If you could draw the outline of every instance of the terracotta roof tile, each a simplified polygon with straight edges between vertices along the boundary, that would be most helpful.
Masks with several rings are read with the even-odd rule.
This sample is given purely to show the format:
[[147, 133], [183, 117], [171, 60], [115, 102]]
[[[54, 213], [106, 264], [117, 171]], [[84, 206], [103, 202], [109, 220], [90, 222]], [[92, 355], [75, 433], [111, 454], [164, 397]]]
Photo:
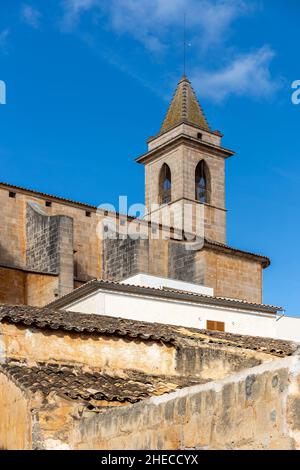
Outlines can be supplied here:
[[95, 405], [100, 401], [109, 402], [130, 403], [134, 403], [153, 395], [159, 395], [170, 392], [176, 389], [205, 382], [205, 381], [198, 379], [193, 380], [181, 377], [152, 376], [137, 372], [124, 373], [122, 377], [108, 375], [96, 370], [84, 370], [80, 368], [62, 364], [39, 363], [34, 366], [29, 366], [25, 363], [12, 362], [0, 365], [0, 371], [7, 376], [23, 389], [33, 393], [40, 392], [46, 396], [53, 392], [60, 396], [73, 400], [88, 402]]
[[0, 310], [0, 322], [6, 322], [18, 324], [27, 327], [32, 327], [41, 329], [70, 331], [87, 334], [110, 335], [119, 337], [136, 338], [146, 341], [155, 341], [173, 345], [177, 348], [192, 347], [198, 348], [199, 344], [208, 343], [214, 344], [219, 347], [226, 347], [241, 348], [261, 352], [275, 356], [284, 356], [291, 355], [297, 351], [298, 345], [289, 341], [267, 338], [216, 332], [206, 330], [154, 323], [145, 322], [99, 315], [78, 313], [66, 311], [59, 311], [48, 308], [40, 308], [34, 307], [1, 305]]

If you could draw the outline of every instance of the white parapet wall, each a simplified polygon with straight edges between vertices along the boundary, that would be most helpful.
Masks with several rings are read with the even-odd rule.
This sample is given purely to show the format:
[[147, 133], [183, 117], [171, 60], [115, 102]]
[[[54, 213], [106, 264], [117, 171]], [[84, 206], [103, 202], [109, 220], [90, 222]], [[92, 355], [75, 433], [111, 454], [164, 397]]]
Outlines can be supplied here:
[[203, 329], [207, 329], [207, 321], [213, 321], [224, 322], [226, 332], [246, 335], [277, 338], [300, 342], [300, 319], [287, 317], [280, 318], [273, 314], [264, 314], [255, 310], [251, 311], [240, 308], [230, 308], [171, 299], [162, 299], [154, 297], [122, 292], [111, 292], [100, 290], [77, 300], [64, 308], [70, 311], [103, 315], [118, 317], [141, 321], [151, 322]]
[[[64, 310], [91, 314], [95, 314], [128, 319], [202, 329], [210, 327], [207, 322], [223, 322], [225, 332], [245, 335], [283, 339], [300, 343], [300, 318], [283, 316], [281, 311], [276, 315], [276, 309], [270, 313], [266, 313], [262, 306], [235, 301], [222, 304], [213, 301], [213, 289], [203, 286], [185, 282], [148, 275], [141, 273], [126, 279], [120, 283], [122, 289], [111, 289], [107, 286], [103, 288], [100, 283], [93, 292], [87, 293], [65, 305]], [[172, 295], [166, 297], [166, 289], [173, 290]], [[164, 291], [160, 296], [160, 289]], [[136, 285], [136, 289], [131, 288]], [[182, 296], [182, 292], [187, 294]]]
[[161, 289], [162, 288], [166, 288], [183, 291], [206, 295], [213, 296], [213, 288], [208, 287], [201, 285], [178, 280], [177, 280], [140, 273], [125, 279], [120, 284], [126, 284], [138, 286], [149, 287]]

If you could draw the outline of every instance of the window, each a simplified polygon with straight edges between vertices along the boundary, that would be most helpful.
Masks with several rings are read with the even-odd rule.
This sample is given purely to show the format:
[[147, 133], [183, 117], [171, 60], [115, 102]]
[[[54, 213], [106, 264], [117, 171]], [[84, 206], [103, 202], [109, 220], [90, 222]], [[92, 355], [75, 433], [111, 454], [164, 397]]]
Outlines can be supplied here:
[[208, 169], [206, 164], [204, 160], [201, 160], [198, 164], [196, 168], [195, 175], [195, 199], [200, 202], [203, 203], [209, 203], [210, 201], [209, 175]]
[[52, 207], [52, 202], [50, 201], [46, 201], [45, 203], [46, 207]]
[[220, 322], [216, 321], [207, 320], [206, 329], [209, 330], [214, 331], [218, 331], [225, 332], [225, 324], [224, 322]]
[[12, 198], [16, 198], [16, 193], [11, 191], [9, 191], [9, 197]]
[[91, 217], [91, 212], [90, 211], [86, 211], [85, 213], [86, 217]]
[[203, 134], [199, 132], [198, 134], [197, 132], [197, 138], [200, 140], [202, 140]]
[[160, 172], [159, 185], [159, 196], [160, 204], [166, 204], [170, 202], [171, 200], [171, 172], [169, 167], [167, 164], [163, 164], [163, 165]]

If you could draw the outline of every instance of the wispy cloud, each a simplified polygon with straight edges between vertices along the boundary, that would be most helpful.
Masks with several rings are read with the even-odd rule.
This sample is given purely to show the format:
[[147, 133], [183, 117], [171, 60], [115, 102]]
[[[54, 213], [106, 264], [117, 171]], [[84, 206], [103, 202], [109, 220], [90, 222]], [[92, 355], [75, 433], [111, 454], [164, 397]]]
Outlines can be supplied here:
[[215, 71], [194, 71], [192, 79], [196, 89], [216, 102], [222, 101], [231, 95], [244, 96], [259, 98], [267, 98], [273, 95], [280, 87], [280, 81], [273, 79], [270, 68], [272, 61], [276, 55], [273, 49], [268, 46], [264, 46], [254, 52], [236, 57], [230, 64], [219, 70]]
[[146, 0], [142, 1], [136, 0], [112, 0], [110, 8], [110, 18], [113, 29], [120, 33], [127, 33], [132, 35], [150, 49], [154, 49], [166, 47], [170, 43], [171, 31], [174, 27], [180, 32], [179, 37], [182, 41], [183, 16], [186, 12], [188, 29], [191, 35], [196, 36], [201, 41], [202, 45], [210, 46], [225, 40], [232, 23], [239, 17], [246, 14], [249, 10], [249, 8], [244, 0]]
[[2, 52], [6, 52], [7, 50], [7, 40], [10, 33], [10, 30], [7, 28], [1, 31], [0, 32], [0, 50], [2, 50]]
[[[208, 68], [200, 70], [192, 70], [193, 83], [197, 91], [202, 91], [209, 98], [215, 101], [221, 101], [233, 95], [260, 98], [269, 97], [277, 91], [280, 85], [277, 79], [272, 78], [271, 65], [276, 52], [269, 46], [264, 46], [250, 53], [238, 54], [238, 48], [228, 44], [234, 30], [235, 22], [243, 17], [248, 16], [257, 8], [257, 1], [249, 2], [245, 0], [112, 0], [108, 1], [100, 0], [61, 0], [63, 8], [63, 26], [65, 31], [74, 31], [79, 26], [82, 18], [92, 18], [94, 23], [103, 25], [116, 35], [132, 38], [151, 54], [174, 54], [174, 50], [182, 49], [183, 17], [185, 11], [187, 15], [188, 35], [193, 45], [190, 55], [194, 63], [206, 63], [206, 58], [211, 59], [212, 55], [208, 56], [208, 52], [212, 52], [214, 56], [227, 57], [227, 63], [223, 59], [223, 66], [216, 70]], [[131, 67], [122, 62], [119, 68], [127, 70]], [[132, 75], [138, 75], [133, 70]]]
[[38, 29], [40, 26], [41, 14], [39, 10], [28, 4], [23, 4], [21, 7], [21, 18], [25, 23], [33, 28]]
[[103, 2], [99, 0], [62, 0], [62, 6], [64, 11], [63, 16], [61, 23], [61, 28], [66, 31], [72, 30], [76, 27], [80, 20], [82, 15], [87, 12], [91, 12], [95, 7], [99, 8], [102, 6]]
[[83, 13], [99, 11], [105, 14], [112, 30], [119, 35], [126, 34], [143, 44], [146, 48], [152, 51], [161, 51], [169, 46], [171, 30], [179, 27], [182, 34], [184, 12], [186, 12], [189, 30], [202, 38], [201, 44], [206, 46], [215, 44], [221, 40], [224, 41], [226, 35], [232, 24], [238, 17], [248, 14], [253, 7], [249, 7], [249, 3], [244, 0], [111, 0], [107, 2], [99, 0], [63, 0], [64, 15], [63, 20], [64, 28], [70, 30], [77, 26]]

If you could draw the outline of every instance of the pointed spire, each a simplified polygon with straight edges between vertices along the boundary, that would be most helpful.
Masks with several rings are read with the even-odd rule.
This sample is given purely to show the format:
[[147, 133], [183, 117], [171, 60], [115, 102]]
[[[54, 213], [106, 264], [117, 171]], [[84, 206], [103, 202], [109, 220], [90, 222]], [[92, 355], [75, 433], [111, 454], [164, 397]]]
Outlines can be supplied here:
[[209, 126], [203, 111], [198, 101], [190, 82], [185, 75], [183, 75], [177, 86], [176, 90], [159, 133], [165, 132], [165, 131], [182, 123], [188, 123], [205, 129], [210, 130]]

